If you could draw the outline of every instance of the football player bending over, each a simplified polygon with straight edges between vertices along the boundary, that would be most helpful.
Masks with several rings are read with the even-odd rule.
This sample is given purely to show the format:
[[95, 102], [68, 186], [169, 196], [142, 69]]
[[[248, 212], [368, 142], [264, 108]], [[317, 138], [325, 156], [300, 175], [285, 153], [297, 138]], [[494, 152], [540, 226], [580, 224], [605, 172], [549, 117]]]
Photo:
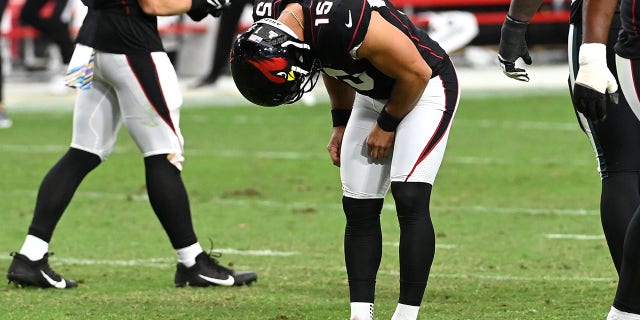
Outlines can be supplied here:
[[445, 51], [424, 32], [417, 28], [388, 1], [346, 0], [310, 0], [276, 1], [269, 0], [255, 2], [253, 15], [255, 23], [235, 41], [231, 56], [231, 70], [236, 86], [247, 99], [258, 105], [273, 106], [295, 102], [315, 86], [320, 70], [330, 98], [333, 130], [327, 149], [334, 164], [340, 167], [343, 194], [342, 203], [345, 216], [344, 253], [350, 293], [351, 320], [373, 320], [376, 277], [382, 256], [380, 216], [384, 198], [390, 187], [395, 203], [400, 229], [400, 290], [397, 307], [392, 319], [417, 319], [435, 252], [435, 237], [429, 206], [432, 187], [442, 160], [451, 126], [459, 101], [459, 86], [455, 69]]

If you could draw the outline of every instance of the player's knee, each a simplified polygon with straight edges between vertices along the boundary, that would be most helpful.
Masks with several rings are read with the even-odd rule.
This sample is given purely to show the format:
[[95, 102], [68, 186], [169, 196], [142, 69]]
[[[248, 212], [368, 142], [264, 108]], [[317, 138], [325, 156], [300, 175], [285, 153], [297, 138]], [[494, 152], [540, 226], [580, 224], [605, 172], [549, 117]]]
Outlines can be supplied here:
[[431, 184], [419, 182], [392, 182], [391, 187], [392, 194], [395, 202], [397, 213], [399, 218], [405, 217], [416, 216], [428, 216], [429, 210], [429, 205], [432, 186]]
[[357, 199], [344, 196], [342, 200], [343, 208], [347, 221], [347, 225], [369, 225], [378, 221], [379, 224], [379, 217], [382, 209], [383, 199]]
[[149, 168], [162, 168], [167, 167], [165, 168], [172, 167], [181, 171], [182, 169], [182, 165], [184, 158], [182, 154], [176, 153], [174, 154], [161, 154], [149, 156], [145, 157], [145, 165]]
[[76, 170], [84, 175], [96, 168], [103, 160], [100, 156], [92, 152], [87, 151], [78, 149], [71, 147], [63, 157], [63, 160], [67, 163], [71, 163]]
[[172, 154], [167, 154], [166, 159], [174, 166], [180, 171], [182, 171], [183, 166], [184, 158], [183, 154], [179, 153], [170, 153]]
[[371, 213], [375, 213], [379, 215], [382, 209], [383, 202], [383, 198], [377, 199], [359, 199], [343, 196], [342, 201], [343, 208], [347, 218], [352, 217], [371, 215]]

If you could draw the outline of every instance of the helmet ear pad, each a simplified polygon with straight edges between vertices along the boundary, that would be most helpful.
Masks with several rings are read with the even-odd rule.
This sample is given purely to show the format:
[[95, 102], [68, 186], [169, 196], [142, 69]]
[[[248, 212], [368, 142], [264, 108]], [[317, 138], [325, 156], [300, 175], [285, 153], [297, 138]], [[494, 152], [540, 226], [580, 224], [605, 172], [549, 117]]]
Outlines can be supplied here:
[[301, 98], [304, 93], [310, 91], [317, 81], [319, 73], [319, 62], [314, 58], [308, 45], [296, 38], [292, 31], [282, 24], [272, 19], [263, 19], [254, 24], [249, 30], [239, 36], [232, 47], [230, 59], [231, 72], [236, 86], [244, 97], [253, 103], [263, 106], [276, 106], [295, 102]]

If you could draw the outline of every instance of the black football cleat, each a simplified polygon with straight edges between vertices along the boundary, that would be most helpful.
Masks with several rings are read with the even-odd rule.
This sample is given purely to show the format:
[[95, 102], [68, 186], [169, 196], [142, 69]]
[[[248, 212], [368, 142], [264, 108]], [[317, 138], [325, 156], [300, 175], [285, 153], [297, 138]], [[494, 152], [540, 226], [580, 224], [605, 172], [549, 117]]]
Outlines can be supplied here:
[[19, 287], [33, 286], [43, 288], [53, 288], [64, 289], [77, 287], [77, 282], [73, 280], [63, 278], [51, 269], [50, 265], [48, 263], [48, 257], [53, 254], [46, 253], [42, 259], [36, 261], [32, 261], [26, 257], [26, 256], [16, 252], [12, 252], [13, 260], [8, 270], [7, 277], [10, 283], [12, 283]]
[[177, 270], [175, 276], [175, 283], [176, 287], [193, 286], [199, 287], [216, 286], [236, 286], [249, 285], [257, 280], [257, 274], [254, 272], [237, 272], [223, 266], [215, 259], [205, 252], [201, 252], [196, 258], [196, 264], [191, 267], [187, 267], [180, 263], [177, 264]]

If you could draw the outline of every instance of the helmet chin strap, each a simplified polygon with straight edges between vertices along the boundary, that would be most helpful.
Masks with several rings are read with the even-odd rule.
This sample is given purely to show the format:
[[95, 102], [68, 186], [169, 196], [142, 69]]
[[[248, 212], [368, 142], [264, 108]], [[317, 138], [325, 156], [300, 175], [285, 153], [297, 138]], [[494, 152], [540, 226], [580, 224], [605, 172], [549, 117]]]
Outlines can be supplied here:
[[311, 49], [309, 45], [303, 42], [297, 41], [287, 40], [280, 45], [283, 47], [294, 46], [298, 48], [306, 50], [310, 50]]

